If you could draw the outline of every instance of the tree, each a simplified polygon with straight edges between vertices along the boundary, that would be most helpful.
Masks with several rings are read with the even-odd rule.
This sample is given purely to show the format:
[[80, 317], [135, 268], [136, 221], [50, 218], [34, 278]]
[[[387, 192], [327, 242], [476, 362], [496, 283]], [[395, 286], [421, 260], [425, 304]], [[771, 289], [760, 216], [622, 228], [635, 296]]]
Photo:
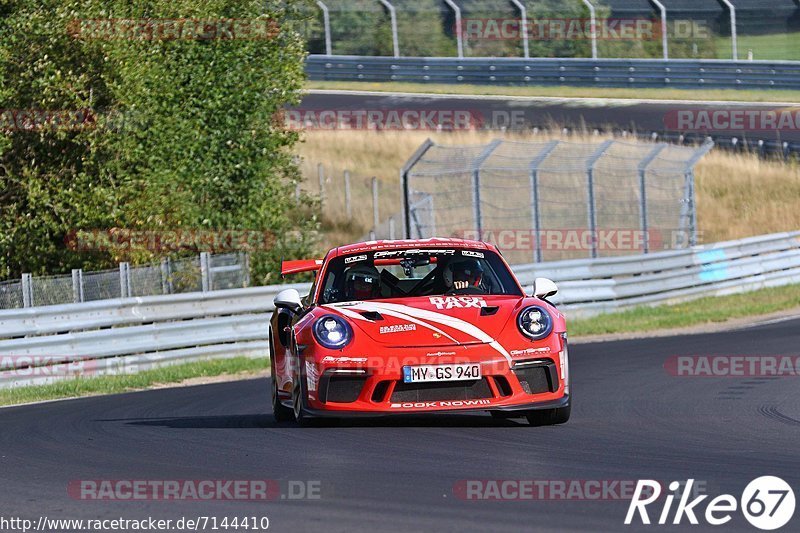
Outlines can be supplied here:
[[[300, 175], [290, 152], [298, 134], [286, 130], [279, 116], [285, 104], [296, 103], [303, 80], [304, 43], [294, 25], [299, 16], [292, 4], [275, 1], [101, 0], [12, 0], [6, 7], [4, 27], [0, 32], [0, 110], [46, 110], [45, 118], [31, 128], [8, 128], [0, 137], [0, 277], [18, 276], [22, 272], [51, 273], [77, 267], [102, 268], [121, 260], [150, 261], [164, 254], [160, 249], [129, 249], [88, 253], [69, 249], [64, 241], [77, 230], [120, 228], [155, 232], [179, 229], [259, 231], [275, 236], [274, 242], [253, 257], [257, 281], [274, 279], [279, 258], [305, 255], [314, 243], [316, 205], [306, 197], [298, 207], [292, 195]], [[84, 117], [65, 124], [51, 118], [56, 110]], [[247, 34], [246, 29], [269, 28], [268, 32]], [[242, 31], [228, 34], [235, 20]], [[201, 30], [216, 29], [217, 37]]]

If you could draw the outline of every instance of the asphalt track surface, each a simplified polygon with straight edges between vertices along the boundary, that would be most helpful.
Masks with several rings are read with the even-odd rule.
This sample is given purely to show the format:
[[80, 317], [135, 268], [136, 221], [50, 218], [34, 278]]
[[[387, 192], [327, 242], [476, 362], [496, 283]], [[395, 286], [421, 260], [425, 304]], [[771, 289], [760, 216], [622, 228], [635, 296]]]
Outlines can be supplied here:
[[[622, 526], [629, 501], [476, 501], [459, 498], [454, 490], [460, 480], [513, 479], [560, 480], [701, 480], [711, 496], [728, 492], [738, 498], [749, 481], [764, 474], [781, 476], [800, 493], [800, 391], [798, 378], [680, 378], [665, 372], [664, 363], [672, 355], [797, 355], [800, 348], [800, 318], [730, 332], [574, 345], [571, 350], [572, 384], [576, 401], [570, 423], [554, 427], [532, 427], [515, 420], [496, 420], [484, 414], [436, 417], [366, 420], [334, 426], [303, 429], [291, 423], [274, 423], [270, 414], [268, 378], [82, 399], [0, 409], [0, 517], [99, 518], [174, 518], [198, 516], [269, 516], [272, 531], [588, 531], [685, 530], [690, 526]], [[320, 499], [297, 501], [277, 498], [268, 502], [83, 501], [67, 495], [70, 480], [242, 480], [319, 481]], [[715, 531], [757, 531], [737, 512], [731, 522]], [[784, 529], [798, 531], [800, 510]], [[656, 520], [660, 507], [650, 514]]]
[[649, 101], [591, 98], [534, 98], [419, 95], [383, 93], [351, 93], [336, 91], [316, 91], [306, 95], [297, 108], [304, 111], [339, 110], [364, 110], [465, 111], [473, 114], [485, 128], [499, 129], [505, 126], [514, 129], [537, 127], [542, 128], [565, 127], [578, 130], [627, 131], [649, 134], [653, 132], [677, 138], [681, 133], [688, 137], [709, 135], [726, 144], [734, 137], [754, 143], [761, 139], [771, 144], [787, 141], [796, 147], [800, 141], [800, 127], [761, 131], [740, 130], [707, 132], [684, 131], [676, 127], [676, 112], [680, 110], [705, 111], [726, 110], [766, 110], [797, 109], [796, 105], [765, 103]]

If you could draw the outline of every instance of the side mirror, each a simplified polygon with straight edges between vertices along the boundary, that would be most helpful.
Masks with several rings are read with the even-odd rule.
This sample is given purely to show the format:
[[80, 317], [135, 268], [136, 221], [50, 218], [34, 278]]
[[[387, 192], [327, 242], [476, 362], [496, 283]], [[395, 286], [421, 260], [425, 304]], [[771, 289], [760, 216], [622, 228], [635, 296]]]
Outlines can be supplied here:
[[295, 289], [285, 289], [277, 294], [274, 300], [275, 307], [279, 309], [283, 308], [295, 312], [299, 311], [302, 307], [301, 298], [299, 292]]
[[558, 291], [556, 283], [547, 278], [540, 277], [535, 279], [533, 287], [534, 296], [538, 298], [544, 299], [555, 295]]

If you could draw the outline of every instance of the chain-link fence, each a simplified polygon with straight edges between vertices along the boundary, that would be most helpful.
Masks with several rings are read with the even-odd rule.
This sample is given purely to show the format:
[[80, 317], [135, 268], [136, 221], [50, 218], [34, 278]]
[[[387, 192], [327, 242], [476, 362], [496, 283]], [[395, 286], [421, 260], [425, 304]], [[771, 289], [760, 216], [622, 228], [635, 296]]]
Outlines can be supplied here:
[[496, 140], [486, 145], [470, 146], [443, 146], [427, 141], [404, 169], [405, 224], [400, 233], [413, 238], [450, 237], [479, 239], [496, 244], [511, 263], [640, 254], [658, 250], [689, 247], [697, 237], [693, 168], [699, 160], [714, 144], [693, 148], [660, 143], [633, 143], [610, 140], [594, 143], [582, 143], [559, 141], [516, 142]]
[[84, 272], [78, 269], [72, 271], [71, 275], [51, 276], [33, 276], [24, 273], [20, 281], [0, 282], [0, 309], [11, 309], [93, 301], [117, 298], [172, 294], [246, 287], [250, 285], [249, 256], [245, 253], [235, 253], [214, 255], [203, 253], [196, 257], [177, 260], [163, 259], [160, 264], [132, 267], [127, 263], [120, 263], [119, 268], [105, 271]]

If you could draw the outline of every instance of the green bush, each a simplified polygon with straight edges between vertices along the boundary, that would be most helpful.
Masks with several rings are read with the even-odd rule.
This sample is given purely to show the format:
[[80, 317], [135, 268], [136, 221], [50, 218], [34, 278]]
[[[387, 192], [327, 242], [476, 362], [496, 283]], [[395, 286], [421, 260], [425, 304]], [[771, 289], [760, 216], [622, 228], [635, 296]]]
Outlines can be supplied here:
[[[7, 130], [0, 135], [0, 278], [16, 277], [22, 272], [53, 273], [75, 268], [105, 268], [121, 260], [147, 262], [164, 254], [160, 251], [143, 249], [88, 253], [69, 249], [64, 240], [75, 230], [119, 228], [152, 231], [183, 229], [265, 231], [276, 235], [275, 246], [254, 255], [255, 282], [273, 281], [279, 258], [306, 255], [314, 245], [317, 205], [306, 197], [296, 206], [293, 194], [300, 175], [290, 153], [298, 134], [286, 131], [278, 115], [285, 104], [296, 102], [304, 80], [303, 63], [306, 45], [294, 27], [300, 13], [282, 1], [178, 0], [11, 0], [2, 6], [3, 26], [0, 30], [0, 110], [89, 111], [89, 127], [77, 128], [51, 124], [31, 130]], [[275, 21], [280, 31], [266, 39], [96, 39], [74, 34], [79, 20], [106, 19], [263, 19]]]

